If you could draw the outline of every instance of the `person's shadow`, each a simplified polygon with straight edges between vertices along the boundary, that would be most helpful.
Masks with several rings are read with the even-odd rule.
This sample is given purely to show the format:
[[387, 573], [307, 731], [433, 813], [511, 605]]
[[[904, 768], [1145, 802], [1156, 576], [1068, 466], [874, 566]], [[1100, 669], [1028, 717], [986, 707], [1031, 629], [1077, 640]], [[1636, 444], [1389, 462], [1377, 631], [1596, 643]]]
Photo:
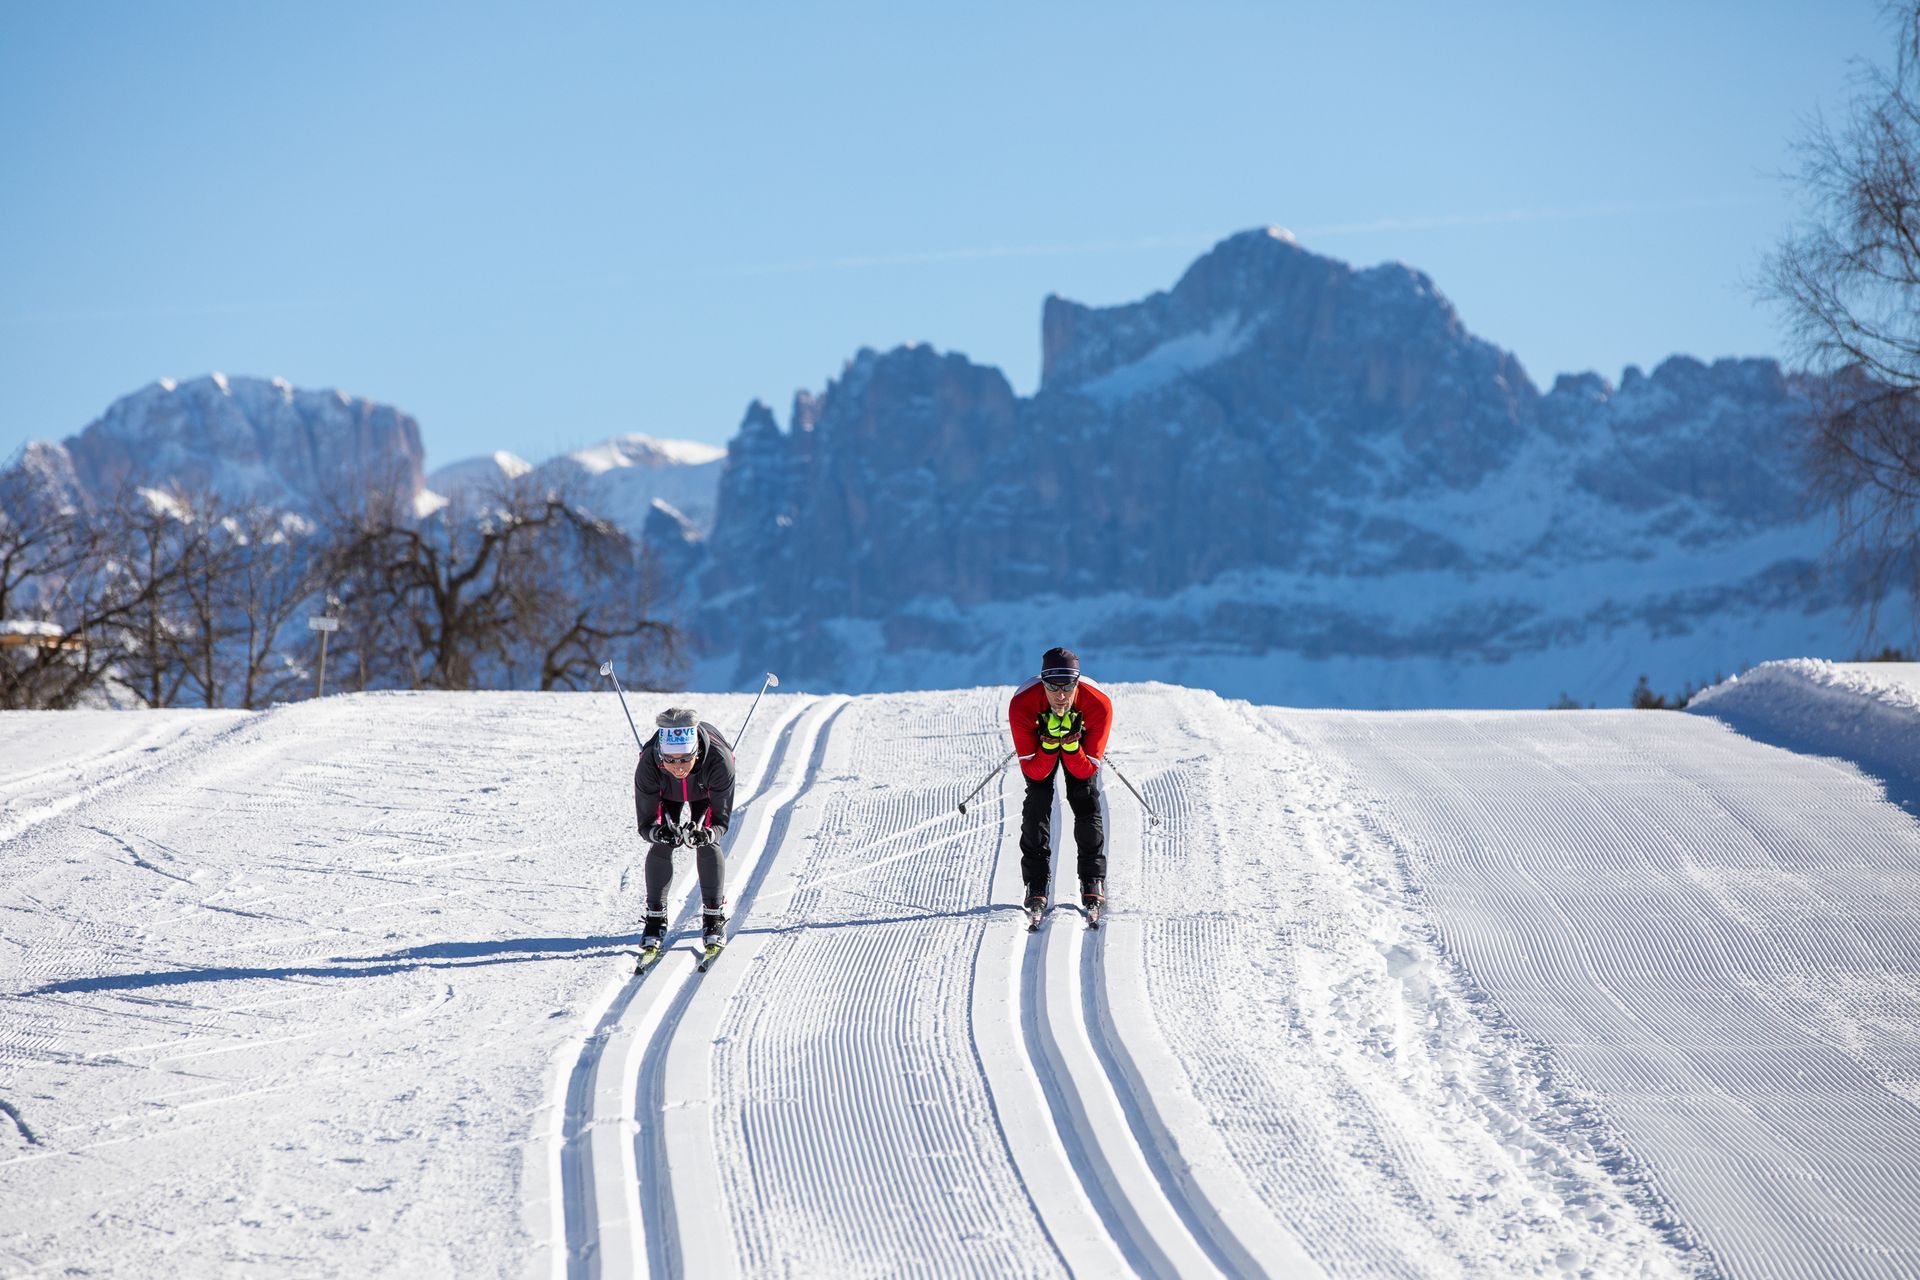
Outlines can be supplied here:
[[317, 964], [251, 968], [241, 967], [194, 968], [70, 979], [47, 984], [24, 992], [23, 996], [127, 990], [249, 979], [360, 978], [424, 969], [464, 968], [495, 964], [615, 956], [638, 945], [639, 933], [566, 938], [530, 938], [430, 944], [373, 956], [338, 956]]
[[[193, 984], [256, 979], [354, 979], [427, 969], [451, 969], [510, 963], [615, 957], [631, 953], [641, 940], [640, 933], [578, 937], [526, 938], [428, 944], [377, 955], [331, 957], [322, 963], [268, 967], [219, 967], [171, 969], [151, 972], [78, 978], [49, 983], [20, 993], [26, 996], [136, 990]], [[1013, 904], [992, 904], [957, 910], [799, 923], [784, 926], [742, 927], [740, 934], [782, 935], [821, 929], [882, 926], [1019, 911]]]

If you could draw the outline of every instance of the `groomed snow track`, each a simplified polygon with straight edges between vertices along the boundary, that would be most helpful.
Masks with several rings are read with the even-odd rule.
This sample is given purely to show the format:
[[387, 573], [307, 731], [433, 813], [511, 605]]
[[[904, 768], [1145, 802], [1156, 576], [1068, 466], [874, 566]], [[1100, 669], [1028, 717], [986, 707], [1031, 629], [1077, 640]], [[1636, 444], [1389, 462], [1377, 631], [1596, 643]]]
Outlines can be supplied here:
[[[681, 867], [671, 891], [685, 896], [669, 928], [669, 952], [645, 975], [629, 974], [621, 980], [568, 1073], [558, 1157], [561, 1269], [567, 1276], [681, 1274], [686, 1254], [676, 1204], [697, 1203], [695, 1160], [688, 1160], [676, 1197], [666, 1152], [668, 1134], [677, 1130], [680, 1143], [697, 1151], [705, 1144], [699, 1117], [690, 1125], [667, 1111], [668, 1054], [696, 993], [709, 981], [717, 983], [739, 957], [727, 956], [706, 976], [696, 972], [699, 895], [687, 868]], [[775, 750], [755, 753], [760, 766], [741, 778], [729, 877], [746, 876], [746, 888], [733, 890], [732, 923], [736, 931], [750, 915], [753, 893], [764, 874], [767, 845], [779, 837], [812, 770], [782, 781], [782, 771], [795, 754], [810, 756], [829, 709], [817, 703], [793, 710], [768, 728]], [[638, 1124], [635, 1115], [659, 1117], [659, 1123]]]
[[[1920, 1244], [1920, 827], [1877, 777], [1812, 750], [1781, 750], [1700, 717], [1653, 713], [1354, 714], [1264, 710], [1165, 685], [1118, 688], [1125, 770], [1167, 822], [1150, 829], [1131, 794], [1107, 785], [1110, 917], [1089, 933], [1078, 910], [1069, 815], [1056, 811], [1055, 907], [1036, 935], [1018, 911], [1017, 775], [960, 816], [955, 803], [1004, 752], [1004, 690], [768, 700], [740, 758], [744, 799], [729, 844], [734, 938], [716, 969], [693, 974], [691, 868], [677, 885], [676, 949], [643, 981], [631, 977], [642, 855], [626, 793], [633, 747], [612, 700], [584, 695], [357, 695], [255, 715], [0, 721], [0, 851], [0, 1270], [12, 1275], [497, 1273], [564, 1276], [1553, 1275], [1912, 1275]], [[735, 724], [749, 697], [700, 698], [708, 719]]]
[[[1170, 821], [1150, 831], [1134, 798], [1110, 784], [1105, 811], [1115, 909], [1099, 932], [1079, 912], [1070, 815], [1056, 811], [1055, 904], [1038, 934], [1024, 929], [1017, 838], [1022, 787], [1016, 774], [968, 817], [955, 808], [1005, 739], [995, 691], [810, 702], [780, 727], [729, 855], [735, 932], [726, 958], [701, 979], [681, 953], [639, 983], [622, 977], [571, 1066], [559, 1171], [566, 1217], [558, 1275], [1044, 1275], [1241, 1276], [1322, 1274], [1323, 1264], [1410, 1273], [1539, 1258], [1616, 1260], [1656, 1274], [1686, 1270], [1601, 1170], [1561, 1151], [1540, 1121], [1552, 1104], [1519, 1106], [1462, 1084], [1444, 1098], [1459, 1114], [1435, 1118], [1409, 1097], [1407, 1069], [1436, 1047], [1427, 1033], [1390, 1031], [1365, 1020], [1403, 1016], [1404, 985], [1378, 948], [1406, 909], [1397, 886], [1380, 884], [1351, 904], [1352, 858], [1319, 819], [1282, 834], [1308, 848], [1311, 876], [1353, 920], [1326, 915], [1351, 966], [1270, 988], [1264, 939], [1216, 896], [1241, 833], [1222, 817], [1246, 806], [1271, 817], [1273, 794], [1338, 802], [1333, 781], [1303, 758], [1236, 798], [1199, 756], [1156, 750], [1155, 738], [1190, 742], [1192, 716], [1225, 714], [1213, 737], [1264, 771], [1282, 748], [1255, 715], [1185, 691], [1146, 689], [1129, 700], [1146, 712], [1135, 771]], [[1211, 1021], [1231, 1013], [1209, 989], [1225, 983], [1266, 1011], [1325, 997], [1318, 1037], [1367, 1036], [1374, 1048], [1348, 1063], [1308, 1040], [1297, 1056], [1322, 1065], [1289, 1086], [1286, 1059]], [[1515, 1242], [1545, 1180], [1618, 1214]], [[1436, 1020], [1444, 996], [1426, 992], [1419, 1016]], [[1316, 1227], [1320, 1249], [1308, 1249], [1295, 1223]], [[1458, 998], [1445, 1014], [1479, 1027]]]
[[[710, 975], [696, 976], [684, 948], [643, 977], [620, 980], [566, 1074], [565, 1120], [558, 1141], [560, 1275], [732, 1275], [797, 1264], [803, 1273], [881, 1274], [905, 1264], [941, 1269], [996, 1274], [1265, 1275], [1246, 1234], [1264, 1227], [1268, 1255], [1286, 1258], [1291, 1275], [1315, 1271], [1268, 1223], [1233, 1225], [1235, 1194], [1191, 1161], [1150, 1092], [1140, 1060], [1165, 1061], [1167, 1048], [1140, 1019], [1122, 1033], [1104, 955], [1116, 936], [1139, 995], [1138, 932], [1123, 921], [1089, 932], [1078, 909], [1071, 851], [1057, 879], [1060, 900], [1038, 935], [1022, 927], [1018, 841], [1019, 787], [1008, 786], [992, 820], [960, 818], [947, 791], [836, 804], [815, 794], [809, 875], [795, 875], [796, 811], [824, 774], [843, 786], [859, 776], [860, 732], [830, 733], [849, 708], [838, 699], [799, 708], [772, 735], [778, 742], [756, 775], [729, 858], [735, 942]], [[972, 955], [971, 965], [926, 970], [956, 1010], [975, 1078], [947, 1081], [978, 1109], [941, 1134], [938, 1099], [913, 1087], [914, 1075], [937, 1067], [911, 1050], [916, 1038], [942, 1034], [917, 1008], [916, 988], [883, 990], [955, 941]], [[992, 1203], [953, 1205], [952, 1235], [928, 1231], [924, 1210], [957, 1186], [928, 1172], [929, 1147], [950, 1158], [992, 1139], [981, 1177], [1013, 1189], [1031, 1218], [1013, 1231], [995, 1223]], [[809, 1215], [834, 1263], [786, 1249], [727, 1197], [762, 1200], [771, 1184], [824, 1197]], [[915, 904], [903, 915], [846, 917], [846, 902], [905, 904], [928, 893], [926, 855], [943, 846], [967, 849], [958, 883], [986, 891], [990, 900], [944, 910]], [[730, 1095], [729, 1077], [769, 1070], [812, 1077], [797, 1083], [813, 1115], [759, 1118]], [[784, 1026], [827, 1001], [805, 1057], [823, 1068], [816, 1076], [792, 1055], [754, 1053], [777, 1011]], [[687, 893], [674, 929], [690, 929], [698, 894], [690, 882], [675, 885]], [[1113, 829], [1115, 843], [1140, 839], [1139, 815], [1124, 815]], [[721, 1204], [733, 1208], [734, 1240], [716, 1231]], [[852, 1178], [832, 1151], [841, 1145], [861, 1175]], [[860, 1091], [880, 1094], [879, 1105], [850, 1105]], [[892, 1004], [891, 1018], [848, 1016]], [[1007, 1248], [979, 1247], [997, 1233]]]

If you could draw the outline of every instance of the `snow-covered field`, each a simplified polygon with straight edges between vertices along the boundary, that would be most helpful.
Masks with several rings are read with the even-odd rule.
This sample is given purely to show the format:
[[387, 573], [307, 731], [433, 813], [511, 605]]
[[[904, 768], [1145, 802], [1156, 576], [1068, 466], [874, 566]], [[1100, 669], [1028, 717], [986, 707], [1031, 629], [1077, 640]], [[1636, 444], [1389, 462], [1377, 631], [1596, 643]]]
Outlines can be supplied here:
[[[255, 713], [0, 715], [0, 1272], [10, 1275], [1085, 1275], [1899, 1275], [1920, 1272], [1920, 831], [1896, 751], [1854, 764], [1845, 738], [1781, 745], [1792, 697], [1867, 698], [1897, 726], [1906, 671], [1850, 668], [1815, 693], [1755, 672], [1687, 714], [1631, 712], [1339, 713], [1265, 709], [1167, 685], [1119, 685], [1114, 757], [1165, 823], [1108, 779], [1110, 925], [1082, 929], [1069, 869], [1042, 933], [1027, 935], [1017, 910], [1017, 789], [1003, 780], [961, 817], [954, 806], [1004, 753], [1003, 690], [766, 699], [740, 754], [744, 808], [728, 842], [735, 942], [713, 972], [695, 976], [686, 942], [642, 983], [626, 972], [638, 921], [640, 854], [629, 794], [634, 743], [610, 695], [357, 695]], [[749, 700], [730, 694], [695, 703], [731, 731]]]

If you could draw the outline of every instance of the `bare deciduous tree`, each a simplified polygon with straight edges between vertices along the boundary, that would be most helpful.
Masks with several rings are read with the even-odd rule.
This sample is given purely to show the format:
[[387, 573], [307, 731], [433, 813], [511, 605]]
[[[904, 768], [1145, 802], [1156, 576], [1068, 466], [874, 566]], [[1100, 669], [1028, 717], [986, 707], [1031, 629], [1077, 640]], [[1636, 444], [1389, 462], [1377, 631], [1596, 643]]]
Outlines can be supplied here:
[[640, 559], [629, 538], [609, 523], [591, 515], [565, 496], [522, 478], [480, 497], [455, 503], [424, 520], [413, 519], [400, 499], [376, 492], [346, 517], [334, 537], [336, 581], [346, 617], [343, 630], [363, 687], [390, 682], [416, 688], [459, 689], [498, 687], [574, 688], [592, 679], [604, 646], [647, 636], [653, 656], [672, 656], [674, 628], [649, 616], [643, 581], [634, 574]]
[[125, 688], [152, 708], [176, 705], [182, 690], [203, 668], [199, 660], [203, 648], [209, 653], [217, 638], [197, 636], [192, 587], [197, 576], [211, 580], [216, 570], [204, 561], [205, 537], [193, 518], [190, 498], [176, 492], [132, 488], [92, 519], [102, 535], [98, 572], [104, 574], [106, 590], [121, 597], [128, 605], [100, 627], [115, 642], [114, 676]]
[[75, 581], [96, 558], [98, 538], [77, 507], [43, 492], [34, 477], [17, 466], [0, 475], [0, 621], [16, 627], [46, 630], [0, 648], [0, 709], [62, 708], [72, 706], [100, 681], [103, 666], [88, 634], [84, 607], [74, 598]]
[[559, 494], [517, 481], [490, 495], [419, 518], [398, 483], [342, 486], [355, 496], [317, 523], [269, 508], [230, 503], [211, 491], [129, 489], [110, 505], [92, 511], [18, 467], [0, 473], [0, 621], [15, 624], [0, 633], [0, 708], [71, 706], [106, 689], [157, 707], [183, 702], [251, 707], [292, 693], [310, 677], [304, 631], [287, 634], [295, 620], [327, 598], [342, 623], [336, 662], [348, 688], [580, 688], [595, 682], [599, 662], [612, 656], [640, 678], [662, 677], [677, 666], [677, 631], [650, 613], [651, 586], [646, 557], [622, 531]]
[[1809, 221], [1786, 238], [1768, 262], [1764, 290], [1784, 307], [1799, 355], [1815, 370], [1831, 376], [1813, 382], [1806, 447], [1816, 494], [1839, 512], [1843, 549], [1857, 554], [1857, 591], [1872, 609], [1888, 588], [1904, 588], [1920, 598], [1920, 371], [1920, 3], [1887, 6], [1898, 32], [1893, 69], [1867, 72], [1849, 119], [1838, 127], [1817, 121], [1802, 144], [1801, 182], [1815, 210]]
[[178, 594], [191, 556], [180, 525], [151, 494], [129, 489], [106, 507], [88, 510], [78, 500], [45, 490], [36, 477], [17, 467], [0, 474], [0, 619], [41, 623], [58, 633], [58, 643], [7, 646], [0, 667], [0, 707], [70, 708], [114, 681], [151, 705], [168, 705], [187, 676], [179, 660]]
[[262, 506], [250, 506], [229, 519], [230, 532], [243, 551], [229, 580], [224, 606], [235, 619], [231, 634], [239, 669], [239, 706], [251, 709], [290, 695], [306, 673], [291, 665], [282, 649], [286, 629], [321, 600], [329, 558], [319, 531], [306, 519]]
[[524, 617], [530, 621], [531, 651], [538, 655], [537, 687], [543, 690], [588, 688], [599, 683], [599, 663], [618, 652], [622, 668], [638, 686], [662, 682], [680, 666], [679, 632], [671, 623], [650, 615], [656, 595], [651, 557], [625, 534], [601, 521], [573, 526], [567, 539], [547, 539], [540, 551], [549, 564], [536, 575], [545, 584], [565, 583], [565, 590], [545, 590], [526, 599]]
[[279, 649], [291, 620], [311, 606], [323, 587], [324, 548], [318, 545], [312, 525], [303, 518], [256, 503], [233, 504], [212, 490], [175, 490], [167, 498], [181, 560], [177, 586], [162, 606], [171, 623], [164, 633], [172, 654], [166, 655], [197, 703], [210, 707], [236, 705], [251, 709], [291, 692], [301, 674]]

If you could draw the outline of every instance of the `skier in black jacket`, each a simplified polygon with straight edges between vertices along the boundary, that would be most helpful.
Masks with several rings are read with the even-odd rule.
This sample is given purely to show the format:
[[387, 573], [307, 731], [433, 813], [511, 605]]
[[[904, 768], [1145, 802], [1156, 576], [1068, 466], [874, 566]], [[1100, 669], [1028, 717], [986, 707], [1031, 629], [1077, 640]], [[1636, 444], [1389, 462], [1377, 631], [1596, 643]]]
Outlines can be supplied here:
[[714, 725], [700, 721], [692, 709], [670, 708], [656, 716], [657, 733], [644, 746], [636, 769], [634, 786], [638, 830], [651, 841], [645, 865], [647, 903], [643, 929], [642, 960], [662, 946], [667, 922], [665, 895], [672, 877], [674, 849], [684, 840], [694, 846], [703, 902], [703, 937], [707, 946], [721, 945], [725, 921], [724, 862], [719, 843], [732, 817], [736, 775], [732, 748]]

